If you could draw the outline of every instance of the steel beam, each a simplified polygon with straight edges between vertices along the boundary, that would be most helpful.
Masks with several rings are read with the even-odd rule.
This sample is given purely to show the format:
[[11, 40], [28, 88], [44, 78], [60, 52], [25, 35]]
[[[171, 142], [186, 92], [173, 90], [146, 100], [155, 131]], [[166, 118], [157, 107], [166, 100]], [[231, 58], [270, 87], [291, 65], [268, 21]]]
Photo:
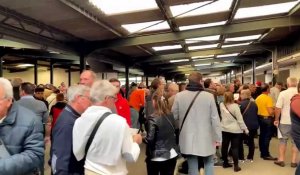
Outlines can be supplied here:
[[47, 48], [50, 47], [70, 53], [75, 54], [79, 54], [73, 48], [69, 47], [61, 42], [45, 37], [42, 36], [22, 29], [17, 28], [4, 24], [0, 23], [0, 33], [4, 35], [5, 35], [22, 40], [31, 42], [36, 44], [40, 44], [42, 46]]
[[191, 38], [208, 36], [222, 34], [229, 34], [249, 31], [253, 31], [274, 28], [280, 27], [284, 27], [299, 26], [300, 24], [300, 17], [286, 16], [277, 18], [267, 19], [237, 23], [223, 26], [217, 26], [190, 30], [178, 32], [171, 32], [162, 34], [158, 34], [143, 36], [134, 37], [128, 38], [107, 40], [103, 41], [94, 41], [90, 43], [89, 50], [91, 52], [98, 49], [122, 47], [139, 45], [156, 43], [174, 41], [182, 40]]
[[[198, 70], [207, 69], [221, 68], [226, 67], [240, 66], [240, 64], [230, 63], [222, 63], [224, 64], [215, 65], [199, 66], [193, 67]], [[176, 65], [173, 65], [169, 66], [164, 66], [160, 68], [163, 70], [173, 69], [179, 67]]]

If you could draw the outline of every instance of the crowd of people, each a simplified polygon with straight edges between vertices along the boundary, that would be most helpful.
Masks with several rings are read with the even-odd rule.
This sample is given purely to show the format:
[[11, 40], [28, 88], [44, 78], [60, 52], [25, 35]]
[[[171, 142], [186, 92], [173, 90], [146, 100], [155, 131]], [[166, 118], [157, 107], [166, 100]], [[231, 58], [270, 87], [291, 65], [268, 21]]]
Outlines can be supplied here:
[[[10, 81], [4, 78], [0, 78], [0, 172], [7, 175], [44, 174], [44, 163], [45, 145], [51, 145], [49, 163], [52, 175], [123, 175], [127, 174], [126, 162], [136, 162], [140, 154], [139, 144], [146, 143], [146, 165], [148, 175], [173, 175], [178, 157], [184, 157], [186, 161], [181, 166], [180, 171], [190, 175], [199, 175], [199, 168], [204, 168], [205, 175], [213, 175], [214, 166], [220, 165], [224, 168], [233, 167], [234, 172], [242, 171], [239, 164], [245, 162], [254, 162], [255, 137], [259, 137], [258, 142], [261, 159], [274, 161], [275, 165], [284, 167], [287, 162], [285, 155], [287, 148], [288, 139], [292, 138], [292, 156], [290, 162], [290, 167], [298, 167], [297, 156], [300, 146], [300, 82], [292, 76], [287, 79], [287, 88], [283, 91], [283, 84], [278, 82], [273, 86], [259, 82], [255, 84], [242, 84], [238, 79], [227, 85], [217, 84], [210, 79], [203, 80], [201, 73], [195, 71], [189, 75], [187, 84], [165, 83], [161, 78], [155, 78], [148, 88], [142, 81], [140, 84], [132, 83], [127, 96], [118, 79], [98, 80], [96, 74], [90, 70], [86, 70], [81, 73], [79, 83], [68, 87], [62, 82], [58, 88], [50, 84], [44, 85], [35, 85], [17, 78]], [[275, 134], [279, 138], [278, 153], [278, 158], [273, 157], [269, 150], [270, 141]], [[249, 147], [248, 155], [244, 156], [244, 143]], [[296, 175], [300, 175], [300, 168], [296, 168]]]

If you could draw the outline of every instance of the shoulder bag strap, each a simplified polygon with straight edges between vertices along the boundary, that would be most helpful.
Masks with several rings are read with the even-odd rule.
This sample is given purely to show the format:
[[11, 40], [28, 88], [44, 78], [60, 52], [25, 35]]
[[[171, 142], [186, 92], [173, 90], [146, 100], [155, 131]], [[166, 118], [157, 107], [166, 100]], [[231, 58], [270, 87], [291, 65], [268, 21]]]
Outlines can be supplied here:
[[107, 112], [102, 115], [102, 116], [97, 122], [89, 138], [88, 139], [85, 149], [85, 155], [84, 160], [87, 155], [87, 153], [92, 142], [99, 127], [106, 117], [108, 117], [111, 113], [109, 112]]
[[183, 121], [180, 128], [179, 133], [179, 135], [181, 131], [184, 124], [186, 118], [191, 108], [195, 101], [195, 100], [200, 93], [202, 91], [198, 91], [197, 93], [190, 104], [187, 110], [183, 119]]
[[246, 108], [243, 112], [242, 115], [244, 115], [246, 113], [250, 106], [251, 102], [251, 100], [249, 100], [249, 102]]
[[233, 115], [229, 110], [225, 104], [223, 102], [223, 106], [224, 105], [226, 109], [235, 120], [237, 120], [236, 116]]
[[175, 128], [172, 123], [168, 118], [168, 116], [163, 116], [163, 118], [165, 118], [171, 126], [172, 127], [174, 132], [175, 132]]

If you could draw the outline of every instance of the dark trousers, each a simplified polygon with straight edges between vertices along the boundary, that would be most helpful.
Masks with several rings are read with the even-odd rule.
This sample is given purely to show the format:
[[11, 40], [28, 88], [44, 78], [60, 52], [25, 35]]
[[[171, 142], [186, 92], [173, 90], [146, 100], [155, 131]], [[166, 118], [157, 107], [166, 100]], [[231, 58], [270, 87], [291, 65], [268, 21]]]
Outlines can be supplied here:
[[273, 118], [267, 118], [259, 117], [260, 132], [259, 141], [259, 148], [261, 153], [261, 157], [266, 157], [270, 156], [269, 147], [270, 142], [272, 137], [273, 121], [274, 121]]
[[150, 175], [173, 175], [174, 173], [175, 168], [176, 164], [177, 158], [173, 158], [165, 161], [154, 161], [148, 160], [146, 161], [147, 167], [147, 174]]
[[247, 159], [251, 159], [253, 160], [255, 148], [254, 138], [257, 132], [257, 130], [256, 129], [252, 130], [250, 128], [248, 135], [243, 135], [244, 140], [242, 139], [241, 140], [239, 148], [239, 159], [242, 160], [244, 159], [244, 155], [243, 142], [245, 140], [246, 141], [249, 148]]
[[222, 159], [223, 157], [224, 164], [228, 164], [228, 152], [229, 144], [231, 144], [232, 156], [234, 164], [236, 167], [238, 164], [239, 146], [240, 142], [241, 142], [241, 138], [242, 134], [238, 133], [236, 133], [222, 132], [222, 140], [223, 138], [221, 153], [222, 151]]

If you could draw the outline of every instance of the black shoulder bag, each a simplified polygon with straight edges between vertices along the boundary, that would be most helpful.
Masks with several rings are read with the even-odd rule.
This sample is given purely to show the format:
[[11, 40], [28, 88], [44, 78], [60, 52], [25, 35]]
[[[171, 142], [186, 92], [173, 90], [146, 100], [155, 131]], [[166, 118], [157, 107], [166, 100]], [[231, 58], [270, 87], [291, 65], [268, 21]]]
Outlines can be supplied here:
[[197, 97], [200, 93], [202, 91], [198, 91], [197, 93], [190, 104], [187, 110], [183, 119], [183, 121], [180, 128], [178, 135], [179, 135], [182, 129], [187, 116], [189, 112]]
[[88, 139], [85, 149], [85, 155], [83, 159], [85, 160], [90, 146], [92, 142], [99, 127], [106, 117], [108, 117], [111, 113], [109, 112], [105, 112], [107, 113], [104, 113], [102, 117], [98, 120], [93, 130], [92, 131], [92, 132], [89, 138]]

